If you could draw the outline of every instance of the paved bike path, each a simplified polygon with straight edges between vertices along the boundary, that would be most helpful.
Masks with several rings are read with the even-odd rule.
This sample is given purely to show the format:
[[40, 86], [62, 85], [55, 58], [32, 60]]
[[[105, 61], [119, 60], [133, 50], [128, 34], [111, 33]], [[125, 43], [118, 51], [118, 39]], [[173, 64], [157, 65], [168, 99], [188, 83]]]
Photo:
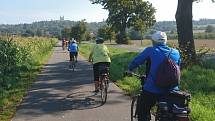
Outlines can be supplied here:
[[112, 83], [110, 83], [107, 102], [103, 105], [101, 105], [99, 95], [95, 95], [92, 91], [94, 90], [93, 78], [92, 65], [87, 62], [84, 58], [79, 57], [79, 61], [76, 68], [74, 72], [68, 68], [68, 63], [69, 57], [67, 52], [63, 51], [61, 47], [55, 47], [54, 53], [48, 62], [44, 67], [33, 85], [32, 89], [28, 93], [19, 107], [12, 121], [130, 121], [130, 98], [124, 95], [122, 91], [116, 86]]

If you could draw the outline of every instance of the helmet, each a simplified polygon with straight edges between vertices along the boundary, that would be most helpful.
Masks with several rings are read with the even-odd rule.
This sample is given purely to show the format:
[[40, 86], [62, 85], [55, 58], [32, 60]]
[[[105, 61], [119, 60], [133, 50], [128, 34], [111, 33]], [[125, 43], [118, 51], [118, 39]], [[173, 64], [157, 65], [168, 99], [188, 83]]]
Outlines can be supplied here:
[[167, 36], [165, 32], [157, 31], [153, 34], [152, 35], [152, 41], [156, 43], [162, 43], [166, 44], [167, 40]]
[[76, 40], [72, 40], [72, 43], [76, 43]]
[[96, 43], [103, 43], [104, 41], [104, 39], [100, 37], [97, 37], [96, 39]]

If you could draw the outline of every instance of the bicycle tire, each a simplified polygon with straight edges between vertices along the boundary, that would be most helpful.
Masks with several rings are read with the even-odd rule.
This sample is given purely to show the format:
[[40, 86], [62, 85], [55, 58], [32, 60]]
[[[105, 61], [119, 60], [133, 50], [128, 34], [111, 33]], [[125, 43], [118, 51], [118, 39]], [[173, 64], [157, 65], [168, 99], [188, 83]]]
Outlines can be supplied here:
[[72, 64], [72, 69], [74, 72], [75, 68], [75, 61], [73, 59]]
[[105, 77], [102, 77], [100, 84], [100, 89], [101, 97], [101, 101], [103, 104], [106, 103], [107, 99], [107, 89], [108, 89], [107, 85], [107, 81]]
[[75, 61], [75, 56], [73, 56], [71, 61], [70, 62], [70, 69], [72, 69], [72, 71], [75, 71], [76, 62]]
[[138, 96], [137, 95], [133, 97], [132, 96], [131, 109], [131, 121], [138, 121], [138, 118], [137, 115], [138, 117], [137, 112], [137, 104]]

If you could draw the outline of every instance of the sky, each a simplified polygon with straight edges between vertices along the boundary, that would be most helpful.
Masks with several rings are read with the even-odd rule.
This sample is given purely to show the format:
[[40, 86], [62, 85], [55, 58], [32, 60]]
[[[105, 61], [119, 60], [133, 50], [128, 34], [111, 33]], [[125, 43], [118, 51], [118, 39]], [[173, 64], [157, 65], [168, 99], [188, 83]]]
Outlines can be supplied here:
[[[12, 24], [29, 23], [38, 21], [51, 20], [57, 20], [61, 17], [59, 16], [64, 16], [66, 20], [70, 20], [77, 21], [84, 19], [88, 22], [99, 22], [105, 20], [108, 16], [108, 11], [104, 10], [101, 5], [97, 5], [93, 4], [88, 0], [0, 0], [0, 24]], [[147, 1], [151, 2], [156, 9], [157, 11], [155, 15], [157, 21], [170, 21], [175, 20], [175, 14], [177, 7], [177, 0], [149, 0]], [[211, 0], [203, 0], [203, 2], [193, 4], [193, 20], [197, 20], [201, 18], [210, 18], [215, 19], [215, 3], [211, 3]]]

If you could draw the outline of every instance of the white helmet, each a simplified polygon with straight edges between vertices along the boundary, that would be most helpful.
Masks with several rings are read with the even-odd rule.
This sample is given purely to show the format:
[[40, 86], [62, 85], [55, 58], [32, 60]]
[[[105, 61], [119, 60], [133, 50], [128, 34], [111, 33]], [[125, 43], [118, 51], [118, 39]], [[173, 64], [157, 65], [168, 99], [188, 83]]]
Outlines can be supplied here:
[[167, 36], [165, 32], [157, 31], [153, 34], [152, 35], [152, 41], [156, 43], [162, 43], [166, 44], [167, 40]]
[[76, 40], [72, 40], [72, 43], [76, 43]]

